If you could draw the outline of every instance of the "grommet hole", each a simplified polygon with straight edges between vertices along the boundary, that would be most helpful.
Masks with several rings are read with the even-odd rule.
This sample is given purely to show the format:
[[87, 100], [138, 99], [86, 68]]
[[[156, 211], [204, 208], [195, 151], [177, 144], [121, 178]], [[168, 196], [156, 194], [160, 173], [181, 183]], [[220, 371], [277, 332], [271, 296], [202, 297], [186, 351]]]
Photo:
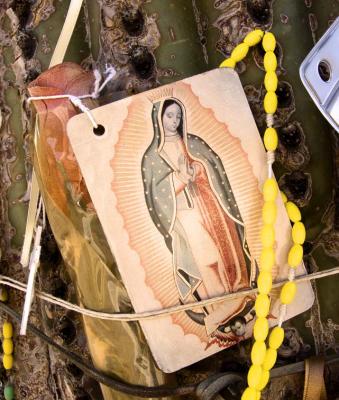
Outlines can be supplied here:
[[325, 60], [323, 60], [319, 62], [318, 67], [318, 72], [320, 77], [324, 82], [328, 82], [330, 80], [331, 76], [331, 69], [330, 64]]
[[105, 130], [104, 126], [100, 125], [102, 124], [97, 124], [99, 125], [95, 128], [93, 128], [93, 133], [98, 136], [102, 136], [105, 132]]

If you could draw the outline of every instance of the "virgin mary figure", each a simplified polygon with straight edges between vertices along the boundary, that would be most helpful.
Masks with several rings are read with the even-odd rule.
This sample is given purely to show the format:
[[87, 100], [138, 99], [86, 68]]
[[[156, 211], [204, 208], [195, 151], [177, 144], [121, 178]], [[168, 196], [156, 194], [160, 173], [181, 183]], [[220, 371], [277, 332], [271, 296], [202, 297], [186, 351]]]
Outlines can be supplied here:
[[[251, 258], [245, 236], [244, 225], [223, 165], [219, 157], [207, 143], [198, 136], [187, 133], [185, 107], [178, 99], [169, 98], [163, 101], [155, 103], [152, 110], [152, 119], [154, 130], [154, 137], [143, 158], [142, 165], [142, 173], [145, 191], [145, 197], [149, 213], [156, 227], [163, 236], [167, 246], [172, 255], [174, 280], [182, 303], [198, 299], [205, 299], [250, 287]], [[217, 321], [217, 326], [225, 326], [225, 323], [245, 309], [248, 299], [237, 299], [237, 301], [221, 319]], [[218, 306], [211, 306], [203, 310], [207, 315], [213, 313]]]

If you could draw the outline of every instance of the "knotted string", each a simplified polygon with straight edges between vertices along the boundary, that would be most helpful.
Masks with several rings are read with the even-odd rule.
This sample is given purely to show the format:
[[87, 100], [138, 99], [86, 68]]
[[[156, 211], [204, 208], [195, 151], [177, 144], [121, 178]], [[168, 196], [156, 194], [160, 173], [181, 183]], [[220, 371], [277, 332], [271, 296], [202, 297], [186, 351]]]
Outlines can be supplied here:
[[73, 95], [69, 94], [56, 95], [46, 96], [32, 96], [27, 99], [28, 104], [32, 101], [43, 100], [51, 100], [68, 98], [72, 103], [72, 104], [78, 108], [87, 115], [93, 126], [93, 128], [97, 128], [98, 125], [93, 116], [89, 108], [85, 106], [81, 100], [87, 98], [91, 98], [95, 99], [99, 97], [100, 93], [110, 81], [114, 78], [116, 74], [116, 70], [112, 66], [108, 66], [105, 71], [106, 77], [102, 84], [100, 84], [102, 77], [99, 70], [94, 70], [95, 81], [94, 84], [94, 90], [89, 94], [78, 96]]

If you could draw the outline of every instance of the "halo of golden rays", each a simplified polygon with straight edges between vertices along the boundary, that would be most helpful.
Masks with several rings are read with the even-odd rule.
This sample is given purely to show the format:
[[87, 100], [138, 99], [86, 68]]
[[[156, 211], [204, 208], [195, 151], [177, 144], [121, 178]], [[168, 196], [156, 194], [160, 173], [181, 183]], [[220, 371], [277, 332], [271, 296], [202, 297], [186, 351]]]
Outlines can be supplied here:
[[[157, 89], [153, 95], [143, 96], [138, 96], [129, 104], [128, 115], [119, 134], [119, 140], [116, 146], [115, 156], [111, 163], [114, 177], [112, 183], [112, 189], [116, 195], [118, 213], [122, 215], [126, 230], [129, 236], [129, 245], [139, 255], [142, 266], [145, 272], [145, 283], [152, 291], [155, 299], [165, 308], [179, 303], [179, 298], [173, 275], [172, 256], [165, 243], [163, 238], [154, 225], [149, 215], [144, 194], [144, 187], [141, 171], [142, 159], [146, 150], [153, 138], [153, 128], [151, 119], [152, 107], [152, 101], [160, 101], [172, 96], [178, 99], [185, 105], [187, 116], [187, 131], [202, 138], [219, 156], [224, 166], [238, 205], [241, 215], [246, 227], [247, 242], [252, 256], [258, 260], [260, 252], [260, 246], [261, 211], [263, 200], [258, 185], [258, 181], [254, 174], [248, 158], [241, 145], [241, 141], [230, 133], [227, 126], [216, 119], [213, 110], [203, 107], [200, 103], [198, 98], [192, 91], [189, 84], [182, 82], [178, 82], [168, 87]], [[204, 327], [194, 322], [184, 313], [171, 315], [173, 322], [181, 326], [185, 334], [193, 334], [198, 336], [202, 342], [207, 342], [206, 332]], [[151, 311], [148, 310], [139, 309], [136, 311]], [[278, 273], [276, 268], [273, 274]]]

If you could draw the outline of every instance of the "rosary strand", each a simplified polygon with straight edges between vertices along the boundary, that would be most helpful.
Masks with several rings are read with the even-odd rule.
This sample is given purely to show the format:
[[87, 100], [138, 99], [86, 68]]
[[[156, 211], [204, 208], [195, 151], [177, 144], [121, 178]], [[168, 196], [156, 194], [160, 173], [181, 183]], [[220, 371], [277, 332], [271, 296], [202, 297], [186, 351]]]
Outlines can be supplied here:
[[[285, 195], [281, 193], [289, 218], [293, 222], [292, 235], [293, 244], [288, 255], [288, 263], [289, 267], [288, 280], [281, 289], [280, 298], [281, 305], [279, 311], [278, 326], [274, 327], [269, 335], [269, 325], [267, 317], [270, 309], [271, 300], [269, 295], [272, 287], [272, 268], [275, 263], [275, 231], [274, 226], [276, 221], [277, 211], [276, 201], [278, 196], [279, 190], [277, 183], [273, 175], [272, 165], [274, 161], [274, 153], [278, 144], [278, 136], [276, 130], [273, 126], [274, 118], [278, 103], [276, 92], [278, 83], [278, 79], [276, 74], [277, 60], [275, 53], [276, 41], [274, 35], [270, 32], [265, 33], [258, 29], [247, 34], [243, 42], [232, 51], [230, 58], [226, 59], [220, 66], [234, 68], [237, 63], [246, 57], [250, 47], [257, 45], [262, 41], [262, 45], [265, 51], [264, 62], [265, 75], [264, 85], [267, 92], [264, 98], [264, 109], [266, 113], [266, 119], [267, 127], [264, 134], [264, 143], [267, 153], [268, 177], [263, 186], [264, 205], [262, 211], [263, 226], [261, 232], [262, 249], [259, 264], [259, 274], [257, 282], [258, 294], [255, 304], [255, 309], [257, 318], [253, 330], [254, 342], [251, 353], [252, 364], [248, 372], [247, 379], [248, 386], [242, 396], [241, 400], [260, 400], [261, 392], [268, 383], [271, 370], [275, 364], [277, 357], [277, 350], [282, 344], [284, 337], [284, 332], [282, 325], [285, 319], [287, 305], [293, 301], [296, 293], [295, 270], [302, 261], [303, 257], [303, 244], [305, 240], [306, 233], [304, 225], [301, 221], [301, 214], [297, 206], [293, 203], [288, 201]], [[268, 336], [268, 347], [265, 342]]]
[[[275, 234], [274, 225], [276, 221], [277, 211], [276, 201], [279, 193], [279, 189], [273, 174], [272, 166], [274, 162], [274, 157], [278, 142], [278, 136], [274, 124], [274, 116], [278, 103], [276, 92], [278, 81], [276, 73], [277, 61], [274, 51], [276, 46], [276, 41], [274, 35], [257, 29], [251, 32], [245, 37], [244, 41], [233, 50], [230, 58], [226, 59], [220, 66], [234, 68], [237, 62], [245, 58], [250, 48], [258, 44], [262, 41], [262, 45], [265, 51], [264, 62], [265, 73], [264, 85], [267, 92], [264, 99], [264, 109], [266, 113], [266, 119], [267, 127], [264, 134], [264, 143], [267, 153], [268, 176], [263, 187], [264, 204], [262, 211], [263, 226], [261, 232], [262, 249], [259, 264], [260, 271], [257, 282], [258, 294], [255, 304], [255, 309], [257, 317], [254, 327], [253, 334], [255, 341], [252, 348], [251, 355], [252, 365], [249, 370], [247, 378], [248, 386], [242, 396], [242, 400], [260, 400], [261, 392], [266, 386], [269, 380], [270, 371], [276, 363], [277, 351], [284, 339], [284, 332], [282, 325], [285, 319], [287, 306], [293, 301], [296, 293], [295, 270], [302, 261], [303, 255], [303, 245], [306, 235], [305, 227], [301, 221], [301, 214], [297, 206], [293, 203], [288, 201], [285, 195], [281, 193], [289, 218], [293, 222], [292, 235], [293, 244], [288, 255], [288, 262], [289, 266], [288, 281], [284, 283], [280, 295], [281, 304], [278, 319], [278, 324], [269, 334], [269, 325], [267, 317], [270, 307], [270, 294], [272, 287], [272, 268], [275, 263]], [[13, 325], [9, 322], [5, 322], [3, 326], [3, 365], [6, 370], [10, 370], [13, 365]], [[69, 95], [65, 95], [61, 97], [69, 97], [71, 101], [89, 116], [94, 127], [97, 125], [90, 112], [82, 103], [80, 99]], [[101, 87], [97, 83], [94, 94], [81, 97], [97, 97], [96, 93], [100, 91], [105, 84], [114, 76], [114, 72], [110, 71], [109, 76]], [[6, 400], [13, 400], [13, 387], [9, 384], [4, 391]], [[62, 96], [51, 96], [47, 98], [58, 98]], [[30, 98], [30, 100], [38, 100], [41, 98]], [[268, 336], [268, 346], [265, 342]]]
[[[13, 354], [14, 350], [13, 337], [13, 326], [10, 321], [6, 320], [3, 324], [2, 329], [2, 347], [3, 353], [2, 360], [3, 366], [6, 372], [7, 378], [14, 364], [14, 359]], [[11, 382], [11, 378], [10, 377], [4, 387], [4, 400], [14, 400], [14, 388]], [[1, 287], [0, 292], [0, 302], [5, 303], [8, 299], [8, 294], [7, 290], [3, 287]]]

